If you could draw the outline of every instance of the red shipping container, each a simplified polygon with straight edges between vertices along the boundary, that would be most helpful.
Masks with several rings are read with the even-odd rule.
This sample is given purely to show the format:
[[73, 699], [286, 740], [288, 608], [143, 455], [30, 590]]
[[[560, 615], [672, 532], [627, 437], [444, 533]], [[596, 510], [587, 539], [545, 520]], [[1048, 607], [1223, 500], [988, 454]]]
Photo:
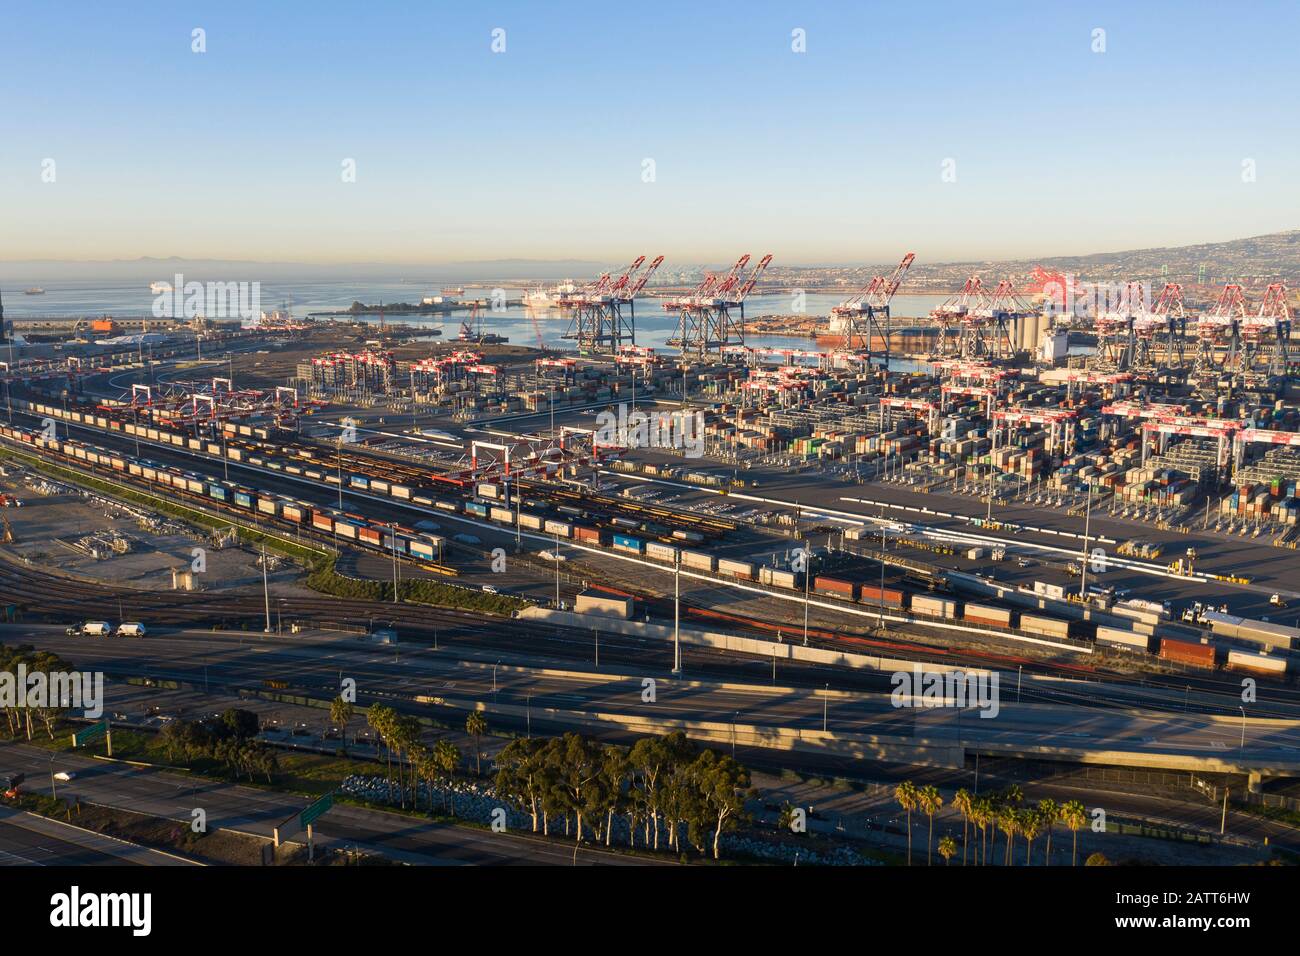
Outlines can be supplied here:
[[1215, 665], [1215, 649], [1213, 645], [1188, 642], [1163, 638], [1160, 642], [1159, 656], [1164, 659], [1206, 668], [1213, 669]]
[[861, 585], [859, 600], [863, 603], [878, 604], [883, 603], [888, 606], [897, 607], [902, 607], [903, 591], [894, 589], [881, 589], [875, 586]]
[[817, 576], [814, 580], [814, 590], [837, 594], [852, 599], [856, 592], [856, 585], [852, 582], [821, 576]]
[[599, 530], [580, 526], [574, 526], [574, 532], [575, 538], [580, 541], [598, 545], [602, 543], [601, 538], [601, 533]]
[[380, 545], [382, 538], [378, 530], [363, 527], [359, 529], [359, 536], [361, 540], [373, 545]]

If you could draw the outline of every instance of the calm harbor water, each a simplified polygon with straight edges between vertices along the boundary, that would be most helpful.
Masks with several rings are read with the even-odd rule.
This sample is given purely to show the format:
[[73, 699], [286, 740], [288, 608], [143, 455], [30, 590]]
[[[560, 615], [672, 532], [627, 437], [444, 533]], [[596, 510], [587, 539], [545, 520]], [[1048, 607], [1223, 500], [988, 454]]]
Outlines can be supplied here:
[[[5, 314], [12, 318], [43, 315], [106, 315], [135, 316], [151, 313], [155, 297], [145, 281], [45, 281], [45, 295], [24, 296], [21, 277], [5, 284]], [[439, 288], [403, 281], [311, 280], [278, 280], [261, 282], [261, 309], [287, 308], [295, 317], [303, 318], [313, 312], [345, 309], [357, 300], [371, 305], [381, 302], [418, 302], [422, 297], [441, 294]], [[573, 343], [563, 337], [569, 326], [569, 318], [554, 310], [526, 310], [519, 306], [483, 313], [482, 330], [507, 337], [512, 344], [536, 346], [539, 341], [551, 348], [573, 348]], [[663, 349], [677, 327], [677, 314], [666, 311], [658, 298], [639, 297], [635, 308], [637, 344]], [[750, 296], [744, 312], [749, 320], [764, 315], [786, 315], [795, 313], [794, 296], [786, 292]], [[440, 328], [446, 338], [456, 336], [468, 311], [446, 316], [388, 316], [387, 321], [423, 328]], [[899, 295], [894, 300], [893, 312], [897, 319], [927, 315], [944, 297]], [[811, 339], [780, 336], [748, 336], [747, 343], [760, 347], [817, 348]], [[825, 315], [847, 296], [836, 294], [807, 293], [803, 308], [809, 315]], [[463, 298], [488, 298], [489, 289], [468, 286]], [[506, 287], [507, 299], [519, 299], [525, 290], [520, 287]], [[363, 321], [378, 323], [378, 316], [362, 316]]]

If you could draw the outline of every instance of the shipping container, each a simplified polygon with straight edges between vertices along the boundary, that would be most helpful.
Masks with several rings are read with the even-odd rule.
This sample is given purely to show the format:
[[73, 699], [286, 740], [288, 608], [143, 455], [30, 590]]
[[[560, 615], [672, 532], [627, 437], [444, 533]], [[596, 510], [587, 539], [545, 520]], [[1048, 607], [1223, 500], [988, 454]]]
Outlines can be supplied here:
[[612, 549], [637, 554], [642, 554], [643, 543], [640, 539], [615, 533], [612, 537]]
[[487, 517], [488, 513], [488, 506], [483, 503], [472, 501], [466, 501], [464, 507], [466, 513], [482, 517]]
[[541, 530], [543, 525], [543, 519], [536, 515], [520, 511], [518, 517], [518, 523], [520, 527], [532, 530]]
[[957, 602], [953, 600], [917, 594], [911, 597], [911, 611], [916, 614], [947, 619], [952, 619], [956, 616]]
[[1213, 669], [1215, 665], [1215, 648], [1211, 644], [1194, 643], [1166, 638], [1160, 639], [1159, 656], [1164, 659], [1199, 667]]
[[1227, 667], [1232, 670], [1247, 671], [1272, 676], [1284, 676], [1287, 670], [1287, 659], [1281, 656], [1265, 654], [1247, 651], [1231, 650], [1227, 654]]
[[716, 569], [716, 560], [714, 556], [706, 553], [683, 550], [681, 554], [681, 561], [683, 566], [691, 569], [712, 572]]
[[787, 589], [796, 589], [802, 586], [801, 575], [794, 572], [767, 567], [760, 568], [759, 579], [761, 583]]
[[1100, 626], [1097, 628], [1096, 639], [1097, 643], [1110, 646], [1114, 646], [1136, 651], [1149, 652], [1152, 640], [1151, 635], [1141, 634], [1131, 630]]
[[552, 519], [544, 520], [543, 529], [546, 533], [566, 538], [571, 536], [572, 531], [572, 527], [569, 523]]
[[857, 587], [855, 583], [820, 575], [816, 575], [813, 580], [813, 590], [823, 593], [833, 594], [853, 600], [857, 593]]
[[574, 526], [573, 529], [575, 539], [584, 543], [598, 545], [603, 543], [603, 533], [599, 530], [583, 526]]
[[882, 589], [876, 586], [862, 584], [859, 589], [859, 601], [865, 604], [881, 605], [898, 608], [903, 606], [903, 591], [894, 589]]
[[969, 622], [1002, 627], [1012, 627], [1012, 614], [1010, 610], [983, 605], [967, 603], [964, 609], [962, 619]]
[[[320, 530], [327, 531], [333, 531], [333, 521], [330, 516], [319, 512], [313, 511], [311, 521], [312, 527]], [[287, 505], [285, 509], [286, 516], [288, 516], [289, 508]]]
[[378, 529], [367, 527], [359, 527], [357, 536], [362, 542], [377, 547], [382, 545], [382, 535]]
[[514, 524], [514, 513], [512, 509], [495, 507], [489, 509], [488, 515], [491, 520], [507, 524]]
[[359, 526], [349, 521], [339, 519], [335, 521], [334, 532], [342, 537], [350, 539], [356, 539]]
[[1022, 613], [1020, 619], [1020, 630], [1030, 634], [1058, 638], [1065, 638], [1069, 636], [1069, 621]]
[[677, 559], [677, 549], [671, 546], [665, 545], [655, 542], [646, 542], [645, 547], [645, 552], [646, 556], [658, 560], [675, 563]]
[[727, 559], [719, 559], [717, 563], [717, 573], [740, 579], [749, 580], [754, 580], [754, 567], [751, 563]]

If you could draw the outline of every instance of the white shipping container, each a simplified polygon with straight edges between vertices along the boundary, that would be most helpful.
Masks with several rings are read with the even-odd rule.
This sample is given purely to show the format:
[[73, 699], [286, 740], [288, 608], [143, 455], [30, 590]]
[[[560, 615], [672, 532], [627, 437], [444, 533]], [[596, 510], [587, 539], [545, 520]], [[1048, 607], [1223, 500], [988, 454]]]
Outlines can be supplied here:
[[703, 553], [690, 551], [681, 551], [681, 560], [684, 567], [711, 572], [715, 570], [716, 564], [715, 558], [711, 555]]
[[911, 609], [914, 614], [921, 614], [929, 616], [951, 619], [955, 617], [957, 602], [953, 600], [923, 595], [913, 595], [911, 602]]
[[749, 563], [727, 559], [719, 559], [717, 563], [717, 569], [718, 573], [752, 580], [754, 573], [753, 565]]
[[1137, 633], [1133, 631], [1107, 627], [1097, 627], [1097, 643], [1106, 645], [1123, 647], [1132, 650], [1149, 651], [1151, 640], [1149, 635]]
[[1230, 650], [1227, 656], [1227, 667], [1234, 669], [1246, 669], [1278, 675], [1286, 674], [1287, 662], [1285, 657], [1269, 655], [1246, 651]]
[[665, 545], [655, 542], [647, 542], [645, 546], [645, 553], [647, 557], [672, 563], [676, 562], [677, 549], [671, 546]]

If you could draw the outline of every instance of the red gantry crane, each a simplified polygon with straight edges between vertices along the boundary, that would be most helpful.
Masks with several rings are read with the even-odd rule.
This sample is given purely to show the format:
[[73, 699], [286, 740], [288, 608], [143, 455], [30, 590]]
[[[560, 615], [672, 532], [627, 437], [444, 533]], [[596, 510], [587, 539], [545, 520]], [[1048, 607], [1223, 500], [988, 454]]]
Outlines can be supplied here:
[[684, 355], [690, 353], [699, 357], [732, 344], [744, 344], [744, 302], [773, 258], [769, 252], [746, 276], [743, 271], [750, 258], [749, 254], [743, 255], [721, 280], [710, 273], [692, 295], [671, 299], [664, 307], [680, 311], [678, 330], [668, 344], [679, 348]]
[[661, 254], [646, 266], [646, 256], [639, 256], [616, 278], [606, 271], [593, 282], [564, 298], [562, 307], [572, 310], [570, 325], [564, 337], [576, 340], [580, 353], [615, 353], [622, 345], [635, 345], [635, 326], [634, 299], [665, 259]]
[[888, 368], [891, 345], [890, 303], [915, 259], [915, 253], [908, 252], [888, 277], [877, 275], [855, 295], [832, 308], [829, 331], [833, 334], [843, 333], [845, 337], [845, 348], [849, 350], [865, 350], [870, 358], [873, 338], [883, 344], [884, 367]]

